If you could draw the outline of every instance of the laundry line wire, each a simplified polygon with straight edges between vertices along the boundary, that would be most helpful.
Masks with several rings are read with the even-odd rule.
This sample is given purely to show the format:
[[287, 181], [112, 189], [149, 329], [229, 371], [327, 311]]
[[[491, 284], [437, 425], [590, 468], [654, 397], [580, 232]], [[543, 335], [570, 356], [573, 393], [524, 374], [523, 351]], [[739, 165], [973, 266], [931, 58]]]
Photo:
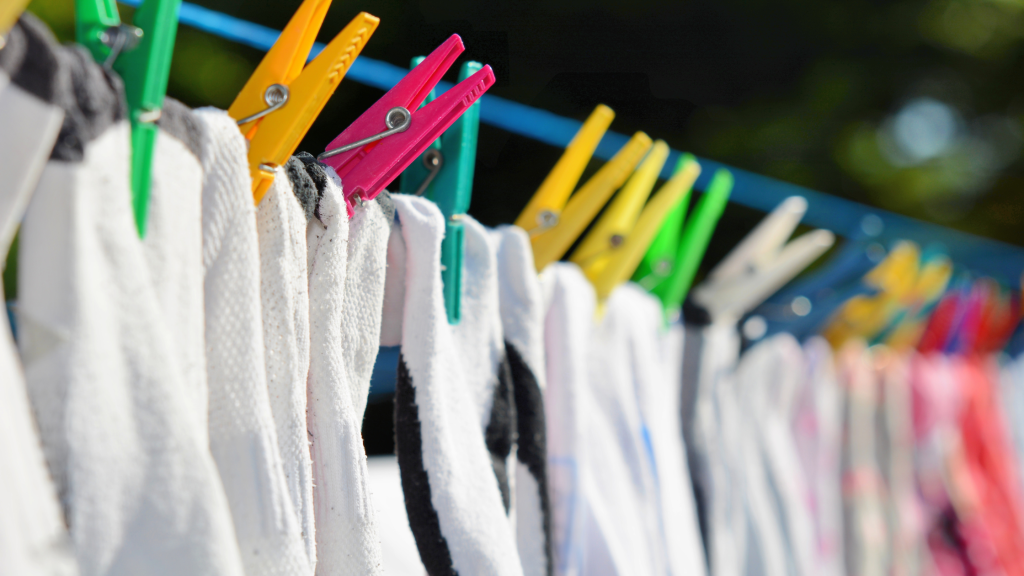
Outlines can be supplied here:
[[[1024, 248], [879, 209], [699, 157], [702, 170], [694, 188], [703, 192], [717, 169], [728, 169], [734, 177], [734, 187], [729, 201], [764, 212], [769, 212], [788, 196], [803, 196], [809, 203], [803, 220], [805, 224], [828, 229], [843, 237], [861, 237], [865, 231], [883, 244], [898, 240], [912, 240], [924, 246], [940, 244], [955, 263], [976, 273], [990, 275], [1013, 287], [1020, 287], [1020, 275], [1024, 268]], [[565, 148], [581, 126], [582, 122], [490, 94], [480, 97], [480, 122], [557, 147]], [[182, 2], [179, 17], [181, 24], [263, 51], [269, 50], [277, 39], [280, 31], [187, 2]], [[407, 74], [408, 69], [362, 55], [354, 61], [346, 75], [346, 79], [387, 91]], [[593, 155], [604, 160], [610, 159], [630, 138], [626, 135], [608, 130]], [[673, 149], [660, 176], [667, 179], [682, 152]], [[318, 55], [325, 45], [317, 41], [310, 53], [310, 59]], [[440, 95], [453, 85], [443, 80], [435, 88]], [[118, 0], [123, 4], [137, 8], [143, 0]]]

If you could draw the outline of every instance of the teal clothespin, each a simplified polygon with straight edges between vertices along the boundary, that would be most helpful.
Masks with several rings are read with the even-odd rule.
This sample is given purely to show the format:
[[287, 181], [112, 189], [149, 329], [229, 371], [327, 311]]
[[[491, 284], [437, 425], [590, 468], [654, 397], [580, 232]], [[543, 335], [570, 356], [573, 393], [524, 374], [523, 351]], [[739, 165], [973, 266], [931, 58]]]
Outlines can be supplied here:
[[145, 0], [136, 11], [133, 26], [122, 24], [114, 0], [76, 0], [76, 35], [79, 42], [87, 47], [96, 60], [108, 68], [113, 67], [123, 78], [132, 128], [132, 160], [131, 171], [132, 203], [139, 237], [145, 237], [151, 180], [152, 165], [159, 120], [166, 92], [177, 29], [181, 0]]
[[[464, 243], [464, 229], [461, 220], [470, 204], [474, 174], [479, 124], [479, 100], [469, 108], [427, 151], [402, 174], [401, 189], [423, 195], [438, 205], [446, 219], [445, 234], [441, 249], [442, 276], [446, 309], [449, 323], [458, 324], [461, 318], [461, 295]], [[461, 66], [459, 81], [466, 79], [484, 67], [480, 62], [468, 61]], [[413, 66], [419, 61], [414, 59]]]

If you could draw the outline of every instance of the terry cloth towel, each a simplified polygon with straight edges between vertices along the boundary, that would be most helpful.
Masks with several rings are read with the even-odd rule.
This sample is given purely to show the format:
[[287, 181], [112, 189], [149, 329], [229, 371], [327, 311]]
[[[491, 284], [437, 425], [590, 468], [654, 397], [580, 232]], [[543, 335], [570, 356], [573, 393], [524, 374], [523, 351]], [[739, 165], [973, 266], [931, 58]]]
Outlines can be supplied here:
[[650, 435], [643, 417], [638, 398], [636, 364], [634, 346], [642, 346], [637, 333], [648, 327], [656, 330], [646, 338], [653, 341], [658, 325], [637, 326], [644, 315], [643, 305], [655, 303], [637, 299], [641, 295], [626, 286], [615, 289], [606, 302], [604, 316], [597, 322], [590, 352], [589, 380], [584, 397], [583, 409], [586, 416], [586, 438], [587, 464], [582, 473], [587, 512], [584, 570], [587, 575], [668, 574], [664, 535], [661, 529], [658, 497]]
[[404, 278], [404, 282], [388, 281], [389, 292], [400, 283], [404, 300], [391, 293], [386, 298], [385, 323], [394, 328], [393, 314], [402, 314], [401, 350], [396, 387], [396, 446], [409, 520], [423, 564], [431, 576], [454, 574], [489, 576], [522, 575], [514, 529], [507, 516], [506, 495], [511, 495], [511, 488], [499, 469], [511, 454], [511, 387], [503, 354], [497, 296], [495, 257], [482, 226], [466, 217], [462, 324], [453, 327], [448, 324], [443, 300], [440, 267], [440, 249], [445, 220], [435, 204], [415, 196], [394, 195], [399, 221], [391, 236], [402, 234], [404, 261], [389, 256], [388, 277]]
[[201, 122], [187, 107], [173, 99], [166, 97], [160, 120], [154, 157], [146, 233], [143, 243], [146, 261], [171, 340], [175, 361], [202, 422], [207, 420], [206, 353], [205, 349], [202, 229], [202, 210], [203, 172], [201, 163], [203, 138]]
[[668, 565], [668, 573], [679, 576], [690, 575], [697, 576], [707, 573], [682, 434], [681, 410], [683, 334], [682, 324], [675, 323], [667, 331], [663, 326], [663, 315], [661, 303], [635, 284], [627, 283], [617, 289], [613, 297], [628, 307], [630, 322], [628, 326], [628, 349], [643, 426], [645, 442], [657, 489], [656, 509], [660, 540]]
[[383, 573], [389, 576], [423, 576], [426, 571], [420, 559], [415, 540], [409, 524], [402, 487], [399, 467], [395, 455], [373, 456], [368, 458], [368, 482], [371, 488], [372, 500], [382, 541]]
[[535, 269], [529, 236], [516, 226], [502, 226], [492, 231], [493, 240], [497, 243], [499, 298], [502, 325], [511, 374], [518, 432], [516, 454], [515, 491], [517, 542], [525, 576], [551, 576], [554, 572], [551, 532], [551, 512], [547, 471], [546, 427], [543, 396], [545, 388], [544, 339], [545, 304], [540, 282]]
[[[75, 576], [78, 571], [42, 449], [28, 399], [24, 378], [8, 323], [0, 320], [0, 461], [4, 462], [4, 471], [0, 476], [0, 574], [35, 576]], [[32, 34], [16, 24], [6, 37], [7, 45], [0, 53], [0, 133], [11, 136], [0, 140], [0, 170], [5, 182], [0, 197], [0, 254], [7, 254], [12, 239], [61, 127], [64, 114], [59, 102], [63, 96], [57, 83], [58, 69], [52, 44], [29, 51]]]
[[292, 504], [303, 537], [309, 567], [314, 567], [316, 562], [312, 470], [306, 421], [306, 385], [309, 363], [309, 306], [305, 235], [307, 222], [303, 207], [295, 196], [293, 187], [285, 168], [278, 168], [273, 183], [257, 207], [257, 228], [259, 239], [262, 319], [264, 339], [264, 355], [268, 390], [282, 464]]
[[[131, 209], [129, 179], [130, 132], [118, 79], [95, 64], [89, 54], [78, 48], [54, 50], [70, 95], [60, 136], [31, 201], [22, 226], [19, 260], [19, 338], [27, 385], [51, 474], [54, 478], [83, 575], [242, 575], [242, 569], [228, 506], [197, 415], [180, 372], [148, 270]], [[42, 26], [34, 22], [24, 29], [40, 47], [52, 42]]]
[[266, 382], [260, 294], [259, 245], [245, 142], [234, 120], [221, 110], [210, 108], [194, 111], [204, 125], [203, 247], [207, 376], [209, 391], [209, 427], [210, 449], [216, 461], [231, 508], [242, 558], [247, 576], [309, 574], [311, 570], [284, 474]]
[[317, 575], [382, 574], [382, 560], [373, 507], [368, 488], [366, 456], [361, 436], [361, 426], [369, 391], [369, 381], [378, 346], [390, 217], [377, 201], [358, 206], [350, 222], [341, 190], [333, 170], [302, 154], [308, 172], [318, 189], [317, 217], [310, 221], [307, 231], [310, 311], [310, 367], [308, 381], [308, 422], [313, 468], [317, 550]]
[[552, 538], [556, 575], [576, 576], [583, 573], [586, 510], [583, 497], [581, 474], [586, 465], [585, 443], [587, 439], [584, 398], [589, 383], [587, 379], [596, 303], [596, 296], [592, 286], [576, 265], [556, 262], [546, 267], [540, 278], [546, 306], [544, 333], [547, 385], [544, 392], [549, 482], [552, 516]]

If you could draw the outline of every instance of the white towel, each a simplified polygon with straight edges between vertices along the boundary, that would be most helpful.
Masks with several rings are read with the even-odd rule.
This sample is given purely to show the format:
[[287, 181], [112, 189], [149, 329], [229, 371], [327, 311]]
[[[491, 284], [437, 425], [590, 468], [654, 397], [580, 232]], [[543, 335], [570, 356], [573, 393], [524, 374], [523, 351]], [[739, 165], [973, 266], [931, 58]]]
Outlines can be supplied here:
[[588, 371], [596, 305], [596, 295], [592, 286], [576, 265], [556, 262], [546, 267], [540, 277], [546, 304], [544, 327], [546, 387], [544, 393], [550, 498], [552, 513], [552, 538], [556, 575], [576, 576], [583, 573], [586, 510], [584, 503], [581, 474], [587, 463], [585, 445], [587, 438], [584, 398], [588, 385]]
[[19, 295], [19, 339], [28, 387], [49, 467], [55, 479], [83, 575], [243, 574], [227, 504], [199, 422], [172, 352], [170, 338], [149, 275], [130, 206], [129, 171], [130, 135], [116, 77], [103, 72], [81, 49], [61, 49], [58, 60], [74, 98], [66, 104], [63, 132], [25, 215], [20, 244]]
[[544, 319], [546, 310], [540, 282], [535, 269], [529, 236], [516, 226], [502, 226], [491, 232], [497, 243], [499, 293], [501, 320], [512, 379], [517, 421], [517, 433], [515, 488], [517, 544], [525, 576], [552, 576], [554, 568], [551, 538], [551, 515], [547, 469], [546, 428], [543, 396], [545, 388], [544, 339]]
[[203, 173], [201, 161], [202, 129], [200, 122], [190, 109], [173, 99], [166, 97], [160, 120], [154, 156], [146, 233], [143, 243], [146, 262], [171, 339], [175, 360], [203, 422], [207, 417], [206, 358], [205, 354], [202, 231], [202, 207]]
[[660, 526], [657, 483], [654, 476], [653, 456], [635, 385], [633, 346], [639, 344], [635, 333], [649, 327], [635, 325], [644, 315], [644, 308], [656, 305], [655, 301], [638, 290], [626, 286], [615, 289], [605, 304], [605, 313], [595, 328], [590, 355], [588, 384], [582, 409], [586, 415], [586, 441], [587, 463], [582, 473], [586, 506], [588, 511], [584, 571], [588, 575], [664, 574], [668, 571], [664, 536]]
[[389, 223], [377, 201], [357, 207], [351, 222], [334, 171], [309, 159], [306, 167], [319, 189], [318, 217], [310, 221], [307, 234], [309, 278], [311, 362], [308, 383], [308, 420], [313, 466], [317, 548], [317, 575], [381, 574], [381, 551], [367, 481], [366, 458], [361, 436], [361, 426], [367, 400], [370, 374], [378, 346]]
[[[78, 571], [42, 449], [29, 403], [24, 378], [8, 322], [0, 320], [0, 461], [4, 462], [4, 472], [0, 476], [0, 573], [30, 576], [74, 576]], [[7, 45], [0, 53], [0, 133], [11, 136], [0, 140], [0, 173], [5, 178], [0, 200], [0, 254], [7, 254], [12, 239], [61, 127], [64, 113], [59, 105], [60, 95], [55, 81], [59, 72], [53, 54], [57, 48], [49, 37], [39, 37], [22, 28], [33, 24], [17, 24], [6, 36]], [[45, 39], [43, 46], [30, 45]], [[0, 301], [4, 300], [1, 286]]]
[[[396, 446], [407, 510], [423, 564], [431, 575], [456, 573], [482, 575], [522, 575], [513, 526], [509, 521], [501, 487], [501, 463], [512, 454], [502, 455], [509, 430], [492, 418], [494, 412], [503, 413], [508, 421], [513, 414], [501, 404], [511, 401], [506, 364], [502, 362], [503, 351], [498, 306], [494, 252], [481, 225], [465, 217], [465, 252], [463, 282], [463, 321], [455, 328], [446, 321], [440, 271], [440, 248], [445, 222], [438, 208], [427, 200], [405, 195], [393, 196], [401, 225], [394, 226], [393, 235], [401, 233], [406, 255], [404, 265], [389, 266], [388, 274], [404, 278], [404, 302], [399, 302], [389, 293], [388, 305], [401, 305], [400, 310], [385, 309], [385, 317], [402, 314], [401, 354], [396, 385]], [[506, 365], [504, 385], [499, 374]]]
[[310, 574], [308, 559], [284, 475], [266, 381], [260, 293], [259, 245], [245, 142], [234, 120], [221, 110], [208, 108], [195, 111], [204, 124], [203, 254], [205, 297], [205, 324], [209, 412], [210, 449], [216, 461], [231, 508], [242, 558], [247, 576]]
[[295, 196], [292, 184], [283, 167], [276, 171], [275, 180], [257, 207], [257, 227], [259, 238], [262, 318], [267, 385], [285, 477], [298, 524], [301, 531], [310, 568], [316, 563], [312, 470], [306, 421], [306, 386], [309, 364], [309, 306], [305, 235], [307, 220], [303, 207]]

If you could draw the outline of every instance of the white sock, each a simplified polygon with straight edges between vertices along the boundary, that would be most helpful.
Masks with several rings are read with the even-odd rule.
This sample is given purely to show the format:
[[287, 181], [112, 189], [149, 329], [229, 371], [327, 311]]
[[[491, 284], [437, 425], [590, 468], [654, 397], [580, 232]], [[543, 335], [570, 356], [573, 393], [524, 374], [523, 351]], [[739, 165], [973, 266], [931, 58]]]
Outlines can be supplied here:
[[[429, 574], [517, 575], [522, 574], [513, 528], [507, 514], [496, 472], [506, 457], [501, 451], [504, 430], [494, 423], [495, 392], [502, 389], [500, 374], [503, 361], [494, 254], [481, 225], [466, 217], [462, 324], [449, 326], [443, 302], [440, 269], [440, 247], [445, 220], [436, 205], [424, 199], [403, 195], [393, 196], [401, 225], [393, 230], [402, 234], [406, 259], [403, 266], [391, 266], [388, 273], [404, 277], [404, 302], [397, 302], [389, 293], [388, 305], [402, 304], [402, 348], [396, 394], [396, 429], [397, 449], [407, 510], [421, 559]], [[505, 388], [509, 398], [498, 400], [500, 404], [512, 400], [506, 365]], [[505, 409], [506, 425], [514, 414]], [[485, 431], [491, 428], [490, 447]], [[396, 310], [385, 310], [386, 318]]]
[[28, 387], [49, 467], [57, 483], [82, 575], [243, 574], [227, 504], [197, 416], [178, 366], [137, 233], [130, 203], [129, 127], [114, 76], [105, 74], [86, 52], [74, 47], [57, 53], [69, 90], [64, 128], [27, 211], [22, 228], [19, 264], [19, 339]]
[[[381, 553], [367, 481], [366, 457], [361, 435], [361, 426], [368, 393], [370, 372], [379, 342], [380, 307], [383, 296], [385, 250], [388, 224], [377, 201], [358, 206], [353, 219], [349, 221], [341, 189], [320, 164], [313, 163], [307, 167], [319, 190], [318, 218], [311, 219], [307, 231], [309, 280], [311, 357], [308, 384], [308, 420], [313, 466], [317, 548], [317, 575], [381, 574]], [[359, 274], [366, 274], [364, 286], [360, 281]]]
[[198, 118], [185, 105], [166, 97], [160, 120], [153, 165], [146, 234], [143, 243], [147, 265], [171, 339], [175, 359], [197, 411], [205, 423], [208, 411], [208, 394], [206, 378], [202, 235], [202, 208], [203, 172], [201, 161], [202, 127]]
[[260, 251], [261, 303], [267, 385], [285, 477], [298, 524], [301, 530], [310, 568], [315, 567], [316, 559], [312, 470], [306, 421], [307, 405], [306, 385], [309, 367], [309, 300], [306, 261], [306, 236], [307, 218], [284, 168], [279, 168], [272, 184], [256, 209]]
[[540, 282], [535, 269], [529, 236], [521, 229], [513, 226], [502, 226], [491, 232], [497, 244], [500, 310], [505, 342], [513, 384], [518, 432], [516, 454], [515, 491], [517, 542], [525, 576], [543, 576], [553, 574], [554, 566], [551, 537], [551, 515], [547, 469], [546, 430], [543, 396], [545, 388], [544, 327], [545, 305]]
[[586, 510], [584, 503], [581, 472], [586, 463], [585, 443], [587, 439], [586, 414], [583, 397], [589, 384], [588, 372], [596, 299], [592, 286], [576, 265], [556, 262], [545, 268], [540, 277], [546, 303], [544, 330], [546, 369], [546, 388], [544, 392], [549, 482], [552, 516], [552, 536], [556, 574], [576, 576], [583, 573]]
[[[39, 439], [9, 323], [0, 321], [0, 460], [5, 463], [4, 473], [0, 476], [0, 573], [33, 576], [74, 576], [78, 570]], [[11, 136], [0, 140], [0, 174], [4, 174], [5, 184], [0, 195], [0, 254], [7, 254], [12, 239], [61, 127], [64, 114], [53, 82], [38, 82], [55, 79], [58, 72], [53, 57], [56, 46], [51, 37], [37, 35], [38, 25], [30, 15], [17, 25], [6, 35], [7, 46], [0, 53], [0, 133]]]
[[397, 458], [393, 455], [386, 456], [372, 456], [368, 458], [368, 482], [370, 486], [379, 532], [381, 536], [382, 562], [383, 573], [389, 576], [421, 576], [427, 572], [420, 559], [407, 514]]
[[307, 554], [285, 479], [266, 382], [260, 293], [259, 244], [245, 142], [232, 118], [224, 111], [207, 108], [194, 111], [204, 124], [203, 246], [207, 375], [209, 390], [209, 416], [210, 448], [218, 467], [231, 508], [246, 574], [308, 574], [310, 570]]

